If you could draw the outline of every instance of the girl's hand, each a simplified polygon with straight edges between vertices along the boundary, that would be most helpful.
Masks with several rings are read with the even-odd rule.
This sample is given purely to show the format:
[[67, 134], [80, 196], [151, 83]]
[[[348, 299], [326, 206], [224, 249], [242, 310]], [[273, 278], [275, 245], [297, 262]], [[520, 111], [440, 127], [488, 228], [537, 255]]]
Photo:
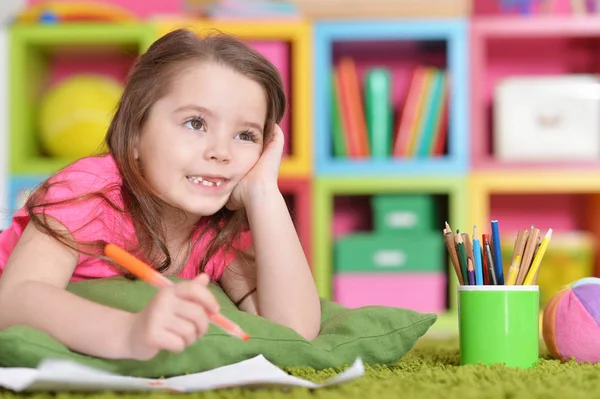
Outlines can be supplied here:
[[209, 327], [209, 320], [207, 312], [218, 312], [219, 308], [217, 301], [207, 287], [209, 280], [207, 274], [202, 274], [192, 280], [161, 288], [142, 312], [133, 315], [131, 324], [125, 328], [124, 345], [127, 357], [139, 360], [147, 360], [153, 358], [162, 350], [180, 353], [207, 332]]
[[265, 191], [265, 189], [274, 189], [278, 190], [278, 179], [284, 143], [284, 135], [279, 125], [275, 124], [273, 130], [273, 135], [271, 140], [266, 146], [263, 152], [257, 162], [238, 184], [234, 189], [226, 205], [229, 210], [236, 210], [248, 205], [252, 197]]

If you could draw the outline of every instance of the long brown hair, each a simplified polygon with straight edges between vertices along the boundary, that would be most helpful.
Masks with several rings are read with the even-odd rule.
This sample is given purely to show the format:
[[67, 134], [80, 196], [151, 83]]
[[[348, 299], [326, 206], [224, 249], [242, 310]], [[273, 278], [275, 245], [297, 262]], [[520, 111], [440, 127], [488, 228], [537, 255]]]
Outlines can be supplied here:
[[[165, 272], [172, 263], [166, 244], [166, 228], [161, 215], [167, 205], [147, 183], [134, 156], [134, 147], [154, 103], [167, 94], [175, 75], [186, 67], [195, 62], [212, 62], [228, 67], [260, 84], [264, 89], [267, 100], [267, 114], [264, 128], [265, 144], [270, 141], [274, 124], [281, 122], [286, 102], [280, 75], [276, 68], [258, 52], [236, 37], [218, 32], [212, 32], [202, 37], [186, 29], [178, 29], [167, 34], [155, 41], [144, 54], [139, 57], [130, 71], [123, 93], [105, 139], [109, 152], [114, 157], [124, 185], [120, 188], [125, 209], [121, 209], [112, 202], [106, 192], [97, 192], [58, 203], [44, 202], [46, 195], [52, 184], [48, 180], [32, 193], [26, 204], [30, 219], [39, 229], [74, 250], [92, 256], [101, 257], [101, 248], [105, 245], [104, 241], [76, 242], [70, 234], [63, 234], [51, 227], [43, 210], [52, 206], [64, 205], [70, 201], [76, 202], [99, 198], [108, 203], [112, 208], [130, 215], [134, 223], [138, 244], [134, 251], [146, 254], [146, 258], [158, 271]], [[247, 218], [244, 210], [232, 211], [223, 208], [211, 217], [206, 231], [215, 232], [198, 267], [198, 271], [202, 271], [211, 257], [221, 250], [232, 251], [234, 241], [247, 226]]]

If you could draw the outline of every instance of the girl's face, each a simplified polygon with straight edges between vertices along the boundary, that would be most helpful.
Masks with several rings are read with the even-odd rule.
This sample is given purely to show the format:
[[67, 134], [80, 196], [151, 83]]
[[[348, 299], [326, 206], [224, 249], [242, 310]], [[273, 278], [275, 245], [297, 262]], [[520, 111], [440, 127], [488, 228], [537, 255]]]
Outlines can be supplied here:
[[234, 188], [259, 159], [263, 146], [263, 127], [265, 123], [267, 110], [266, 95], [259, 84], [227, 67], [212, 62], [196, 63], [182, 71], [172, 83], [170, 92], [154, 104], [150, 111], [135, 149], [135, 154], [140, 160], [145, 178], [167, 203], [182, 210], [187, 214], [195, 218], [214, 214], [226, 204]]

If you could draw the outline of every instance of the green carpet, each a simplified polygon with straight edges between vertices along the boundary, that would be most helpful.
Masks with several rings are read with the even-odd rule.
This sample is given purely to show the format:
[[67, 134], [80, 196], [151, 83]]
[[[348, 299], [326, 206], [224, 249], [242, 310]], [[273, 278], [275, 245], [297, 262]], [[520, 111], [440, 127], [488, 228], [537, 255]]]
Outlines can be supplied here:
[[[398, 364], [388, 367], [368, 367], [366, 375], [355, 381], [338, 386], [311, 391], [303, 388], [282, 389], [272, 388], [253, 389], [247, 388], [238, 388], [200, 393], [186, 394], [186, 397], [221, 399], [286, 397], [284, 398], [338, 398], [342, 399], [355, 398], [367, 399], [442, 398], [546, 398], [551, 397], [570, 398], [589, 398], [600, 397], [600, 365], [579, 365], [575, 363], [563, 363], [549, 358], [545, 349], [541, 348], [541, 359], [539, 365], [529, 370], [515, 370], [500, 366], [459, 366], [458, 344], [456, 340], [436, 340], [424, 338]], [[66, 399], [81, 397], [100, 399], [111, 399], [118, 395], [109, 393], [80, 395], [60, 394], [54, 396], [50, 394], [34, 394], [22, 395], [0, 390], [0, 398], [14, 399], [26, 397], [33, 399], [51, 398]], [[330, 370], [318, 372], [302, 368], [287, 370], [292, 374], [315, 381], [322, 381], [334, 375], [336, 371]], [[183, 396], [179, 394], [150, 393], [148, 394], [118, 394], [120, 398], [141, 398], [172, 399]]]

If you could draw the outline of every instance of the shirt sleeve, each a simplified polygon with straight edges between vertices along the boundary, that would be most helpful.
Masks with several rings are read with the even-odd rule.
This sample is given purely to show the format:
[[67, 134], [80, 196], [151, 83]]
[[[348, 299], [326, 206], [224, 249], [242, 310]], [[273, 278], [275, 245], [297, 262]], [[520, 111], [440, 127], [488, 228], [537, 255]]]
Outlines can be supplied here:
[[[103, 197], [93, 194], [100, 193], [110, 199], [114, 194], [110, 192], [114, 189], [106, 179], [94, 173], [81, 170], [65, 170], [52, 177], [50, 181], [50, 186], [40, 199], [40, 206], [34, 208], [33, 212], [37, 214], [44, 214], [57, 220], [68, 230], [76, 241], [80, 243], [99, 240], [108, 240], [111, 231], [114, 231], [114, 211]], [[30, 220], [28, 210], [24, 207], [15, 214], [13, 221], [22, 232]], [[90, 257], [80, 253], [79, 263], [83, 262]]]

